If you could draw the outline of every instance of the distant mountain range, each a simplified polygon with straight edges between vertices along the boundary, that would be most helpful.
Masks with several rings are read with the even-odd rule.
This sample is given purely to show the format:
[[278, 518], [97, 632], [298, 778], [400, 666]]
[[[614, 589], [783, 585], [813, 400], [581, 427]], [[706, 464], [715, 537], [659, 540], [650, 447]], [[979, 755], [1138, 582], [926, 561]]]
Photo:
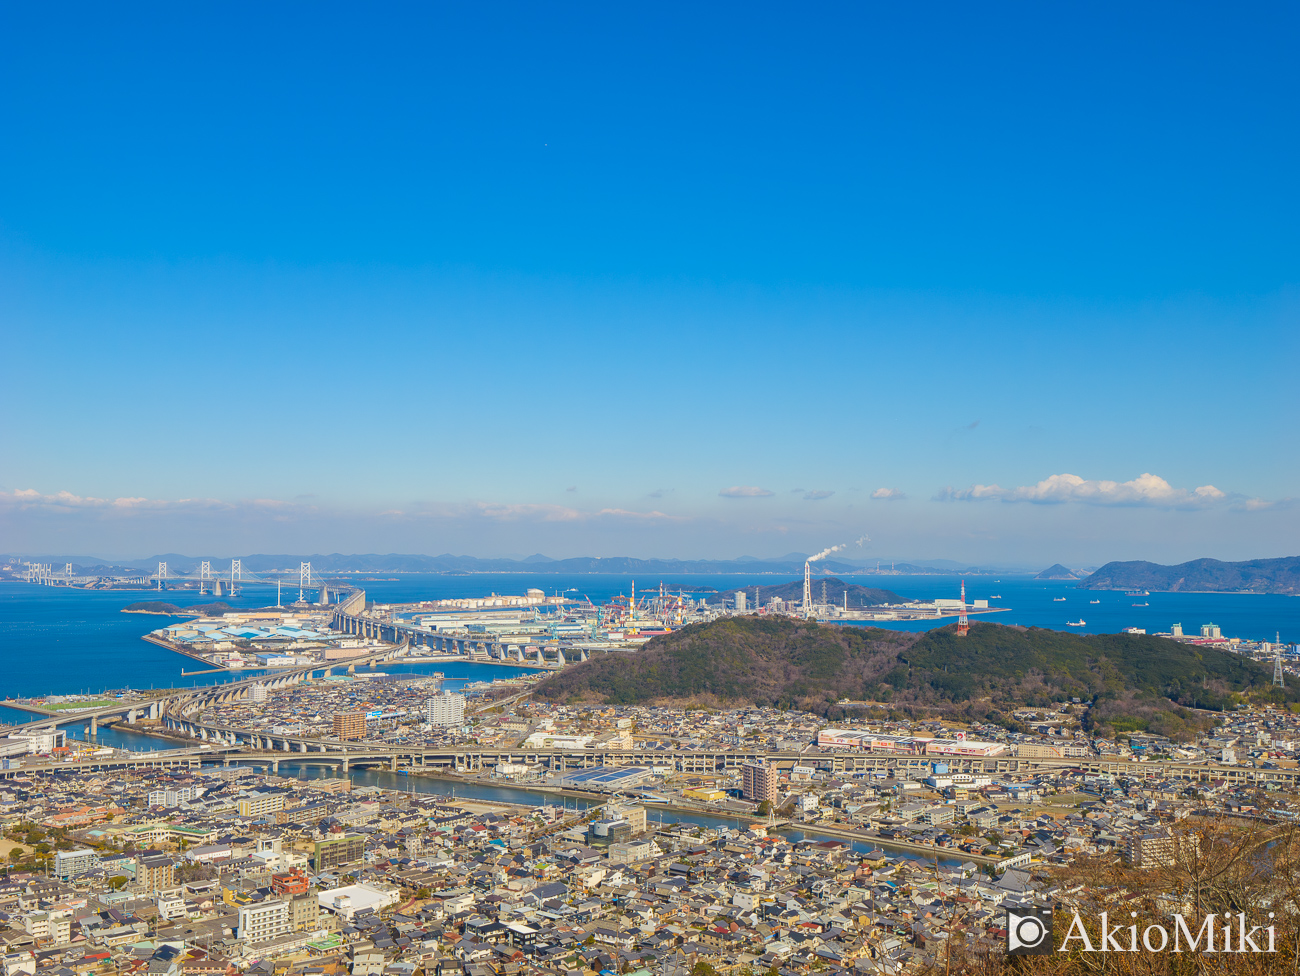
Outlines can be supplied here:
[[1154, 591], [1243, 592], [1300, 595], [1300, 556], [1228, 562], [1205, 558], [1170, 566], [1141, 561], [1109, 562], [1078, 584], [1079, 589], [1116, 590], [1143, 589]]
[[[483, 558], [445, 554], [434, 556], [416, 554], [251, 554], [240, 557], [243, 569], [249, 573], [296, 572], [301, 562], [311, 562], [313, 573], [428, 573], [451, 574], [477, 573], [582, 574], [661, 574], [665, 575], [718, 574], [802, 574], [805, 554], [793, 553], [767, 560], [747, 556], [729, 560], [640, 559], [631, 557], [578, 557], [554, 560], [538, 553], [524, 558]], [[193, 556], [176, 553], [160, 553], [144, 559], [110, 563], [90, 557], [24, 556], [34, 561], [54, 563], [60, 571], [64, 562], [72, 561], [76, 575], [124, 575], [144, 571], [154, 573], [159, 562], [166, 562], [171, 573], [195, 572], [203, 560], [210, 560], [214, 574], [229, 569], [230, 556]], [[881, 563], [879, 575], [983, 575], [1008, 569], [950, 568], [942, 560], [929, 563]], [[876, 574], [876, 564], [827, 558], [813, 563], [814, 572], [820, 574]]]

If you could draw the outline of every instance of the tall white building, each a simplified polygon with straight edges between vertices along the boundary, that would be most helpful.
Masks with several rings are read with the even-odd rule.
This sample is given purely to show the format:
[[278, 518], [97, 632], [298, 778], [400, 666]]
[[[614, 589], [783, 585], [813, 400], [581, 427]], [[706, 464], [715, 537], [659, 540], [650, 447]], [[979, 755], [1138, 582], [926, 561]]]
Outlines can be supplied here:
[[463, 724], [464, 716], [465, 697], [459, 694], [446, 692], [440, 692], [428, 700], [426, 704], [427, 721], [432, 725], [443, 726], [458, 726]]
[[85, 848], [72, 850], [56, 852], [54, 863], [54, 875], [61, 880], [68, 880], [100, 867], [100, 859], [96, 850]]
[[190, 787], [173, 788], [150, 791], [147, 798], [149, 806], [160, 806], [169, 808], [178, 807], [181, 803], [193, 800], [197, 795], [194, 789]]
[[238, 938], [246, 942], [262, 942], [292, 931], [289, 902], [278, 900], [272, 900], [241, 906], [238, 915]]

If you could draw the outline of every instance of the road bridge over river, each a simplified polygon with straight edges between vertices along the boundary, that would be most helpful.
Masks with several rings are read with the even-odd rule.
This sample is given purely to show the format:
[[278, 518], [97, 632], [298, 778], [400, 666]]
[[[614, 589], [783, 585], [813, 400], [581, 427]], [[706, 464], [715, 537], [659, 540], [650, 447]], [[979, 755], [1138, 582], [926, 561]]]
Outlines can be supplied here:
[[405, 655], [409, 645], [402, 643], [370, 654], [325, 665], [320, 663], [258, 675], [222, 684], [158, 692], [151, 697], [120, 700], [103, 705], [74, 711], [59, 711], [12, 700], [4, 703], [7, 707], [40, 713], [46, 716], [20, 725], [6, 726], [6, 735], [67, 725], [87, 724], [93, 737], [97, 734], [99, 722], [109, 718], [124, 718], [128, 724], [135, 724], [138, 719], [161, 720], [169, 716], [184, 717], [200, 712], [206, 707], [236, 701], [247, 697], [256, 684], [272, 690], [302, 683], [319, 671], [328, 674], [337, 669], [363, 667]]
[[[337, 766], [346, 771], [354, 767], [375, 767], [393, 770], [483, 772], [504, 764], [527, 764], [553, 773], [602, 765], [638, 765], [674, 773], [710, 774], [736, 770], [748, 763], [761, 762], [787, 771], [797, 765], [810, 766], [837, 776], [883, 775], [913, 777], [932, 768], [933, 757], [903, 756], [812, 749], [801, 751], [666, 749], [662, 748], [590, 749], [521, 747], [487, 748], [472, 744], [451, 746], [360, 743], [247, 729], [187, 718], [164, 716], [162, 724], [172, 735], [190, 736], [209, 744], [223, 746], [228, 760], [247, 760], [275, 766], [288, 761]], [[1223, 781], [1230, 785], [1294, 787], [1300, 784], [1300, 769], [1261, 768], [1210, 763], [1166, 762], [1130, 762], [1100, 758], [1068, 759], [997, 756], [986, 758], [946, 758], [950, 771], [972, 775], [1019, 776], [1075, 770], [1091, 776], [1109, 775], [1144, 780], [1168, 779], [1189, 782]]]

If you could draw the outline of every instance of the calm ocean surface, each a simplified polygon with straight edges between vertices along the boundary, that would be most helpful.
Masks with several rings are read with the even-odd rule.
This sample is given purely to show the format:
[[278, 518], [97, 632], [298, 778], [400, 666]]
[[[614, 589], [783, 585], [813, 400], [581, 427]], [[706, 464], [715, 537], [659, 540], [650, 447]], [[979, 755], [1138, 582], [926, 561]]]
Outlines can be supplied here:
[[[90, 591], [0, 582], [0, 697], [103, 691], [107, 689], [191, 686], [230, 680], [229, 675], [213, 674], [183, 678], [180, 671], [200, 668], [199, 663], [140, 639], [172, 618], [120, 613], [129, 603], [160, 598], [155, 591]], [[1219, 623], [1224, 635], [1270, 641], [1278, 631], [1286, 643], [1300, 641], [1300, 598], [1284, 596], [1178, 593], [1129, 598], [1120, 593], [1076, 590], [1073, 583], [1007, 576], [967, 578], [967, 600], [984, 599], [1012, 609], [982, 619], [1065, 630], [1065, 622], [1084, 619], [1087, 626], [1070, 630], [1087, 633], [1116, 632], [1129, 625], [1164, 632], [1179, 622], [1187, 633], [1196, 633], [1202, 623]], [[486, 574], [466, 576], [409, 575], [387, 580], [355, 579], [373, 600], [394, 602], [485, 595], [489, 593], [520, 594], [529, 586], [600, 602], [629, 591], [634, 577], [607, 575], [563, 576], [516, 574]], [[873, 576], [848, 577], [859, 584], [889, 589], [907, 598], [957, 597], [959, 582], [951, 576]], [[780, 576], [636, 576], [638, 594], [658, 588], [661, 578], [670, 590], [710, 587], [718, 590], [783, 582]], [[433, 665], [385, 665], [386, 672], [443, 670], [452, 689], [467, 682], [519, 674], [517, 670], [488, 664], [454, 663]], [[223, 598], [234, 607], [259, 607], [275, 602], [270, 587], [247, 586], [240, 596]], [[166, 591], [161, 598], [181, 606], [213, 601], [190, 591]], [[934, 621], [891, 624], [897, 629], [929, 629]]]

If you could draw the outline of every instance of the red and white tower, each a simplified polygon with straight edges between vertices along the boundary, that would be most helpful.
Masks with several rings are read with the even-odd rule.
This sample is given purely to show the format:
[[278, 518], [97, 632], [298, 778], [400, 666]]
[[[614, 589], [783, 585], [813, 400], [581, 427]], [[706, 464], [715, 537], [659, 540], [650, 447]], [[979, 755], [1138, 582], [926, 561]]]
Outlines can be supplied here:
[[959, 616], [957, 627], [957, 636], [967, 636], [969, 629], [966, 606], [964, 580], [961, 580], [961, 596]]

